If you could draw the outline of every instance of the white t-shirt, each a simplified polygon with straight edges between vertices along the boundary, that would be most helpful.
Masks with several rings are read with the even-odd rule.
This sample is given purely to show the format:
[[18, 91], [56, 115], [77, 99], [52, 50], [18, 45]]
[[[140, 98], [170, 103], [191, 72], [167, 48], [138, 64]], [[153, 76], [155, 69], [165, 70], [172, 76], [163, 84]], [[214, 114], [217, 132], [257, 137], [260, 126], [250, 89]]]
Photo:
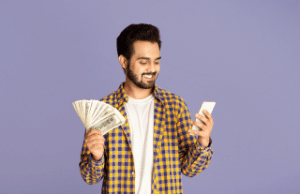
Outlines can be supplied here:
[[154, 95], [152, 94], [147, 97], [143, 99], [136, 99], [129, 97], [128, 101], [125, 105], [125, 109], [127, 116], [130, 128], [131, 134], [131, 144], [133, 153], [135, 169], [135, 194], [151, 194], [151, 189], [153, 158], [153, 142], [154, 108]]

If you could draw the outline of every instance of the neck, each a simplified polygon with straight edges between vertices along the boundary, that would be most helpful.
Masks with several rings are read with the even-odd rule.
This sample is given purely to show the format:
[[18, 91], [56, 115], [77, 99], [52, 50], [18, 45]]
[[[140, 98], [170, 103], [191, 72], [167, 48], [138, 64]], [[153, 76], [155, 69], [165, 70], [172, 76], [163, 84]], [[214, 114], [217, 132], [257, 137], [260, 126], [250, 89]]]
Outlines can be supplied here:
[[142, 99], [148, 97], [152, 92], [152, 88], [148, 89], [143, 89], [138, 87], [128, 79], [126, 78], [125, 84], [124, 87], [125, 93], [132, 98], [137, 99]]

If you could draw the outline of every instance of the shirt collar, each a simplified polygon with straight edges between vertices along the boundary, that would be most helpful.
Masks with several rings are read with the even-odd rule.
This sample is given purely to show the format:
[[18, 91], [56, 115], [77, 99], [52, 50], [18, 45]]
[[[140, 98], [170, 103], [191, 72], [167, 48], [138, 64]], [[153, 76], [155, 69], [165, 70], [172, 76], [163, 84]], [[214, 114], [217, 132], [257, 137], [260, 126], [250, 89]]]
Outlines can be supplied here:
[[[127, 103], [129, 99], [127, 94], [125, 92], [124, 86], [125, 82], [122, 82], [119, 87], [117, 91], [117, 97], [119, 106], [123, 105], [121, 104], [125, 104]], [[162, 89], [155, 84], [153, 92], [154, 96], [155, 97], [160, 100], [163, 105], [165, 105], [164, 100], [162, 93]]]

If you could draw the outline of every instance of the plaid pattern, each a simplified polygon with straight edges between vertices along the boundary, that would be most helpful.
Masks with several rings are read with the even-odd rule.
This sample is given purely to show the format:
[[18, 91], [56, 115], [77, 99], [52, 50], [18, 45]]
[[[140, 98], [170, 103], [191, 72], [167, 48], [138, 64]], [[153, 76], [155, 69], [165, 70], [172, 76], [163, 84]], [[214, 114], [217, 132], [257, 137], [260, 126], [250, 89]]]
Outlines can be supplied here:
[[[180, 97], [162, 89], [155, 85], [154, 92], [155, 99], [154, 104], [154, 123], [153, 146], [152, 190], [152, 193], [183, 193], [181, 173], [189, 177], [192, 177], [202, 172], [209, 164], [213, 154], [211, 146], [211, 140], [208, 147], [204, 148], [197, 140], [195, 136], [189, 134], [187, 130], [191, 128], [190, 121], [191, 118], [185, 101]], [[125, 93], [123, 81], [118, 90], [100, 100], [111, 105], [120, 111], [126, 120], [125, 124], [114, 129], [104, 135], [105, 141], [105, 147], [103, 157], [98, 161], [92, 160], [90, 152], [84, 142], [82, 147], [80, 163], [79, 164], [81, 176], [87, 184], [92, 185], [98, 183], [103, 177], [102, 193], [135, 193], [135, 171], [133, 155], [131, 149], [131, 142], [130, 129], [124, 106], [128, 100], [128, 96]]]

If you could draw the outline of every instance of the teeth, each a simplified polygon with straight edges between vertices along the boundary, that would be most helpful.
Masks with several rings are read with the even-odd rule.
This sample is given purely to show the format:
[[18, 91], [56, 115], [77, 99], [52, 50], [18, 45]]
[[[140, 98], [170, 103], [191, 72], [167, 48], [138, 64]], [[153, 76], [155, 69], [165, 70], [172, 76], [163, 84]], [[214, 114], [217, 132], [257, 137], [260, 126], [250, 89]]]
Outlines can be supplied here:
[[145, 77], [150, 78], [153, 76], [151, 75], [144, 75]]

